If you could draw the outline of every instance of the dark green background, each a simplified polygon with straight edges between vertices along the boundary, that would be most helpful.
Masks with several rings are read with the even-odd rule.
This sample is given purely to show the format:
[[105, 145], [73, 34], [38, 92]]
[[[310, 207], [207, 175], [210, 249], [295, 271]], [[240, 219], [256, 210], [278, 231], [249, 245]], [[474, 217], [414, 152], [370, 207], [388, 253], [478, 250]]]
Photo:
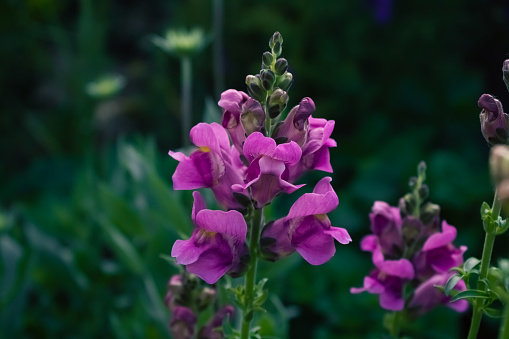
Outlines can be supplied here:
[[[2, 337], [154, 337], [166, 337], [167, 314], [162, 302], [168, 278], [178, 270], [159, 257], [168, 254], [175, 239], [190, 233], [191, 192], [173, 192], [170, 179], [177, 162], [165, 154], [181, 147], [180, 110], [180, 65], [178, 59], [162, 52], [149, 41], [153, 34], [161, 34], [168, 28], [198, 26], [213, 34], [212, 1], [105, 1], [7, 0], [0, 2], [0, 179], [0, 333]], [[214, 89], [213, 52], [212, 44], [193, 58], [193, 125], [218, 113], [216, 92], [231, 88], [245, 91], [244, 76], [259, 72], [261, 57], [274, 30], [284, 36], [283, 57], [288, 59], [295, 81], [289, 93], [291, 107], [308, 95], [318, 107], [314, 116], [336, 120], [334, 135], [339, 147], [331, 150], [333, 184], [341, 200], [338, 209], [329, 215], [334, 225], [347, 228], [355, 241], [347, 246], [338, 245], [336, 257], [321, 267], [312, 267], [296, 255], [277, 264], [262, 264], [262, 273], [270, 278], [268, 286], [294, 317], [285, 325], [275, 297], [268, 302], [270, 314], [262, 320], [266, 333], [288, 331], [289, 338], [378, 338], [384, 331], [376, 295], [349, 295], [349, 287], [359, 286], [371, 267], [370, 256], [359, 249], [360, 238], [369, 232], [368, 214], [375, 199], [396, 205], [419, 161], [427, 161], [431, 200], [442, 206], [442, 217], [459, 229], [456, 244], [469, 246], [466, 256], [481, 256], [483, 232], [479, 217], [479, 204], [493, 199], [487, 164], [489, 149], [480, 133], [477, 100], [482, 93], [490, 93], [509, 105], [509, 96], [501, 77], [502, 61], [508, 57], [509, 7], [505, 1], [456, 0], [442, 1], [392, 1], [391, 17], [383, 22], [375, 18], [377, 1], [224, 1], [223, 38], [224, 89]], [[405, 328], [403, 333], [416, 338], [464, 338], [470, 321], [470, 310], [461, 315], [442, 307]], [[86, 84], [109, 72], [124, 75], [127, 84], [116, 96], [100, 100], [86, 95]], [[316, 172], [300, 180], [309, 186], [290, 196], [282, 196], [268, 209], [269, 217], [281, 217], [295, 199], [326, 174]], [[496, 241], [494, 259], [508, 256], [505, 234]], [[498, 327], [498, 320], [485, 319], [480, 334], [489, 338]]]

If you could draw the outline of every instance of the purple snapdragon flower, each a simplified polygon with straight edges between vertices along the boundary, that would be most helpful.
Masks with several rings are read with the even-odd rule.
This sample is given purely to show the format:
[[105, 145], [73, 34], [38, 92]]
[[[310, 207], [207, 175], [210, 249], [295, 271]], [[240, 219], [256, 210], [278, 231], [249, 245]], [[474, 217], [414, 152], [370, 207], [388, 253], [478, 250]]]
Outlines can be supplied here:
[[403, 288], [404, 284], [414, 278], [415, 272], [411, 262], [404, 258], [396, 260], [385, 260], [381, 247], [374, 237], [368, 236], [361, 241], [361, 249], [372, 252], [372, 258], [375, 265], [376, 269], [371, 272], [370, 275], [364, 278], [364, 286], [360, 288], [351, 288], [351, 293], [360, 293], [366, 291], [373, 294], [379, 294], [380, 298], [380, 306], [385, 309], [396, 311], [402, 310], [404, 306]]
[[[415, 290], [412, 298], [409, 304], [409, 309], [420, 315], [429, 311], [437, 305], [443, 304], [459, 312], [464, 312], [468, 307], [468, 301], [464, 300], [458, 300], [451, 303], [451, 296], [447, 296], [435, 287], [438, 286], [444, 286], [452, 274], [453, 273], [445, 273], [441, 274], [436, 274], [420, 284]], [[460, 291], [466, 290], [465, 282], [462, 279], [455, 287], [454, 289]]]
[[501, 102], [489, 94], [483, 94], [478, 101], [478, 105], [482, 110], [480, 114], [481, 131], [485, 139], [490, 145], [499, 144], [506, 144], [509, 136], [508, 132], [509, 128], [509, 115], [503, 111], [503, 108]]
[[238, 209], [243, 208], [234, 197], [230, 186], [243, 182], [241, 174], [235, 167], [233, 163], [228, 135], [224, 129], [217, 123], [205, 124], [207, 123], [199, 123], [191, 129], [190, 136], [192, 141], [198, 148], [191, 153], [189, 157], [180, 152], [169, 151], [169, 155], [180, 162], [179, 163], [172, 177], [175, 190], [187, 190], [201, 188], [211, 188], [218, 202], [227, 209]]
[[307, 97], [301, 100], [301, 102], [291, 110], [286, 118], [280, 126], [275, 131], [273, 135], [274, 139], [284, 139], [285, 142], [294, 141], [301, 147], [304, 145], [307, 139], [309, 128], [309, 124], [308, 119], [316, 109], [315, 105], [312, 99]]
[[187, 265], [187, 271], [195, 274], [211, 285], [228, 272], [231, 276], [237, 276], [244, 271], [249, 257], [249, 251], [246, 244], [247, 225], [241, 213], [234, 210], [226, 212], [222, 211], [208, 210], [200, 193], [196, 191], [193, 193], [194, 201], [192, 213], [192, 220], [196, 226], [190, 239], [186, 240], [177, 240], [173, 245], [171, 256], [176, 258], [178, 264]]
[[334, 128], [335, 122], [332, 120], [328, 120], [309, 116], [308, 121], [308, 131], [306, 141], [302, 146], [302, 154], [301, 161], [289, 168], [291, 181], [297, 180], [301, 175], [307, 171], [314, 170], [319, 170], [332, 173], [333, 171], [330, 161], [330, 155], [329, 148], [338, 146], [335, 140], [330, 138]]
[[222, 127], [228, 131], [233, 144], [238, 151], [242, 154], [242, 145], [246, 138], [246, 132], [241, 122], [241, 114], [243, 105], [250, 97], [244, 92], [232, 89], [228, 89], [221, 94], [221, 98], [217, 104], [223, 109], [222, 123]]
[[344, 228], [333, 227], [326, 214], [338, 207], [338, 198], [330, 183], [332, 179], [327, 176], [318, 182], [312, 193], [307, 193], [303, 195], [293, 204], [288, 215], [266, 225], [262, 232], [261, 239], [262, 251], [266, 258], [274, 261], [287, 256], [296, 251], [307, 261], [313, 265], [320, 265], [331, 259], [335, 252], [334, 238], [342, 244], [347, 244], [353, 240]]
[[298, 145], [292, 141], [288, 143], [277, 145], [274, 139], [264, 136], [259, 132], [253, 132], [245, 141], [243, 149], [243, 153], [249, 164], [246, 173], [246, 184], [237, 184], [232, 186], [233, 190], [239, 193], [245, 193], [249, 189], [256, 208], [260, 208], [270, 203], [275, 196], [280, 192], [291, 193], [304, 185], [293, 185], [288, 180], [289, 174], [287, 166], [293, 165], [300, 160], [302, 151]]

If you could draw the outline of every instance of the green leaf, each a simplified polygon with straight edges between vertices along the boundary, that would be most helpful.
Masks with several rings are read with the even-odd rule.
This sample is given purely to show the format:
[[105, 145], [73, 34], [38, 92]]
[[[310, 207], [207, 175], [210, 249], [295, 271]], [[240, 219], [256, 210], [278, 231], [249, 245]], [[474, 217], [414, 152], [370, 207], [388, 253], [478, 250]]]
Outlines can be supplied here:
[[450, 277], [445, 285], [444, 290], [445, 295], [448, 296], [449, 296], [452, 289], [462, 280], [462, 276], [454, 274]]
[[467, 259], [464, 264], [463, 267], [466, 272], [468, 272], [470, 271], [479, 264], [480, 264], [481, 261], [478, 259], [474, 257], [470, 257], [472, 258]]
[[452, 302], [463, 299], [469, 300], [472, 299], [488, 299], [490, 298], [490, 294], [484, 291], [480, 290], [468, 290], [460, 292], [453, 297], [451, 298], [451, 302]]
[[488, 215], [492, 216], [491, 215], [491, 208], [488, 203], [484, 202], [483, 203], [481, 207], [481, 217], [483, 218]]
[[491, 307], [487, 307], [483, 308], [484, 315], [485, 314], [490, 317], [495, 318], [499, 318], [502, 316], [503, 312], [503, 311], [499, 309], [489, 308]]

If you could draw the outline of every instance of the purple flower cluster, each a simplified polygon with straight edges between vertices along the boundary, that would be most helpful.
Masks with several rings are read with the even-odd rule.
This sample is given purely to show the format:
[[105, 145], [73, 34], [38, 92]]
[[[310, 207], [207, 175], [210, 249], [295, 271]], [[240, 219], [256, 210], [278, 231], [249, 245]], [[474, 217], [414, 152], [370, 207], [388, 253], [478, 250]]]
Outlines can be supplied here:
[[185, 273], [184, 276], [178, 275], [172, 276], [168, 284], [168, 291], [165, 299], [165, 303], [171, 313], [171, 318], [169, 324], [169, 329], [173, 339], [190, 339], [194, 338], [207, 339], [222, 339], [225, 337], [223, 332], [216, 329], [222, 326], [223, 320], [226, 316], [232, 319], [235, 313], [235, 308], [231, 305], [227, 305], [216, 311], [205, 325], [200, 328], [197, 338], [195, 335], [195, 330], [198, 323], [198, 319], [197, 314], [207, 308], [215, 300], [215, 290], [208, 287], [200, 287], [195, 278]]
[[[187, 270], [212, 284], [227, 273], [235, 277], [243, 273], [249, 261], [249, 250], [246, 245], [247, 225], [242, 214], [248, 207], [259, 209], [269, 204], [280, 193], [291, 193], [303, 186], [293, 184], [305, 172], [314, 169], [331, 172], [329, 148], [337, 145], [331, 137], [335, 122], [311, 117], [316, 105], [310, 98], [305, 98], [289, 112], [285, 120], [272, 125], [270, 134], [266, 129], [266, 116], [261, 104], [243, 92], [230, 89], [222, 94], [218, 105], [224, 110], [221, 125], [216, 123], [199, 123], [190, 130], [191, 141], [197, 148], [188, 156], [180, 152], [169, 151], [169, 155], [180, 162], [173, 175], [174, 190], [210, 188], [219, 204], [228, 212], [208, 210], [199, 192], [193, 192], [194, 200], [192, 216], [195, 228], [190, 239], [175, 241], [171, 255], [177, 259], [177, 263], [187, 266]], [[297, 250], [310, 264], [319, 265], [330, 259], [335, 252], [334, 238], [344, 245], [352, 240], [345, 229], [333, 227], [326, 214], [337, 206], [338, 198], [330, 184], [331, 178], [326, 177], [317, 184], [313, 193], [304, 194], [294, 205], [287, 217], [268, 224], [262, 233], [263, 250], [269, 260], [277, 260]]]
[[[426, 223], [412, 215], [401, 216], [400, 208], [389, 206], [386, 202], [377, 201], [374, 205], [370, 217], [372, 234], [364, 237], [361, 242], [361, 248], [372, 253], [372, 259], [376, 268], [364, 279], [364, 286], [360, 288], [352, 288], [350, 293], [359, 293], [364, 291], [379, 295], [381, 307], [388, 310], [399, 311], [405, 308], [418, 314], [423, 314], [439, 304], [445, 304], [458, 311], [465, 311], [469, 303], [464, 300], [448, 303], [450, 299], [433, 286], [439, 285], [444, 286], [451, 274], [449, 270], [463, 263], [463, 254], [466, 250], [466, 246], [456, 247], [452, 243], [456, 236], [456, 228], [443, 221], [440, 225], [440, 219], [437, 213]], [[459, 290], [465, 290], [465, 285], [462, 280], [455, 288]], [[406, 287], [416, 287], [413, 291]]]

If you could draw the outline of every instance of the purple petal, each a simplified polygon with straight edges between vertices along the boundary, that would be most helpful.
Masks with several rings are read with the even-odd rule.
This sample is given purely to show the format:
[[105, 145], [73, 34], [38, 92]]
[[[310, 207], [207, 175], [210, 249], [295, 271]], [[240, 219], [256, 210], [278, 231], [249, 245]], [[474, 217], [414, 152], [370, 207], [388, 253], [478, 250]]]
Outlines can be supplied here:
[[305, 165], [310, 169], [318, 170], [330, 173], [332, 173], [333, 169], [330, 163], [330, 154], [329, 147], [322, 147], [315, 152], [306, 156], [306, 161]]
[[171, 157], [180, 162], [186, 159], [188, 159], [188, 157], [184, 154], [180, 152], [174, 152], [170, 150], [168, 153]]
[[298, 144], [293, 141], [289, 142], [278, 145], [271, 155], [272, 158], [282, 161], [290, 165], [297, 163], [301, 159], [302, 151]]
[[364, 286], [361, 288], [352, 288], [351, 287], [350, 292], [354, 294], [360, 293], [366, 291], [373, 294], [379, 294], [384, 292], [385, 288], [382, 284], [380, 284], [377, 280], [368, 276], [364, 278]]
[[208, 283], [211, 284], [215, 283], [216, 281], [226, 273], [231, 266], [232, 262], [232, 258], [231, 251], [229, 254], [226, 249], [222, 250], [217, 248], [213, 248], [205, 252], [200, 256], [198, 260], [188, 265], [187, 266], [187, 270], [191, 273], [195, 274]]
[[271, 138], [263, 136], [263, 134], [259, 132], [254, 132], [248, 136], [245, 141], [243, 149], [243, 152], [250, 163], [253, 159], [260, 155], [271, 155], [276, 148], [276, 142]]
[[377, 237], [374, 235], [366, 235], [361, 241], [361, 248], [363, 251], [367, 251], [372, 252], [376, 249], [377, 245]]
[[193, 193], [194, 203], [193, 201], [192, 214], [192, 219], [193, 223], [195, 223], [196, 215], [198, 212], [204, 209], [206, 209], [206, 204], [202, 196], [199, 191], [194, 191]]
[[[190, 132], [190, 136], [192, 143], [199, 147], [208, 147], [217, 154], [221, 154], [220, 146], [214, 130], [209, 124], [205, 123], [199, 123], [192, 128]], [[223, 132], [226, 133], [226, 132], [223, 128]]]
[[171, 256], [176, 258], [178, 264], [187, 265], [196, 261], [200, 256], [208, 247], [204, 246], [199, 247], [195, 245], [193, 239], [189, 239], [187, 240], [177, 240], [174, 244], [171, 252]]
[[321, 214], [325, 214], [330, 212], [336, 208], [339, 203], [339, 199], [334, 191], [330, 191], [325, 194], [306, 193], [301, 196], [292, 206], [288, 214], [288, 218], [293, 218], [310, 215]]
[[233, 210], [227, 212], [216, 210], [202, 210], [196, 214], [196, 224], [201, 228], [209, 231], [227, 235], [234, 238], [236, 241], [245, 242], [247, 231], [247, 225], [241, 213], [237, 211]]
[[204, 180], [194, 162], [194, 161], [189, 158], [184, 158], [186, 159], [181, 160], [176, 169], [172, 177], [173, 184], [174, 190], [187, 190], [196, 189], [200, 188], [207, 187], [207, 183]]
[[292, 236], [292, 244], [300, 255], [312, 265], [320, 265], [330, 260], [335, 252], [334, 240], [330, 235], [325, 233], [321, 223], [314, 217], [306, 217], [295, 230]]
[[401, 296], [390, 293], [383, 293], [381, 294], [380, 295], [380, 304], [382, 308], [389, 310], [395, 311], [399, 311], [403, 309], [404, 305], [404, 301], [402, 297]]
[[379, 269], [387, 274], [397, 277], [407, 279], [412, 279], [415, 274], [414, 269], [410, 261], [406, 259], [401, 259], [397, 260], [386, 260], [379, 266]]
[[331, 227], [330, 229], [325, 231], [325, 233], [330, 235], [342, 244], [347, 244], [351, 242], [352, 240], [346, 229], [342, 228], [335, 227]]
[[426, 241], [423, 246], [423, 251], [427, 251], [441, 247], [446, 245], [452, 242], [456, 237], [457, 232], [455, 227], [448, 225], [445, 219], [442, 223], [442, 233], [436, 233], [430, 236]]
[[216, 123], [211, 123], [210, 125], [213, 131], [220, 148], [223, 152], [229, 153], [230, 149], [230, 143], [228, 135], [224, 128], [220, 125]]
[[330, 184], [332, 180], [332, 178], [327, 176], [327, 177], [322, 178], [315, 186], [313, 190], [313, 193], [320, 194], [325, 194], [331, 191], [333, 191], [332, 185]]

